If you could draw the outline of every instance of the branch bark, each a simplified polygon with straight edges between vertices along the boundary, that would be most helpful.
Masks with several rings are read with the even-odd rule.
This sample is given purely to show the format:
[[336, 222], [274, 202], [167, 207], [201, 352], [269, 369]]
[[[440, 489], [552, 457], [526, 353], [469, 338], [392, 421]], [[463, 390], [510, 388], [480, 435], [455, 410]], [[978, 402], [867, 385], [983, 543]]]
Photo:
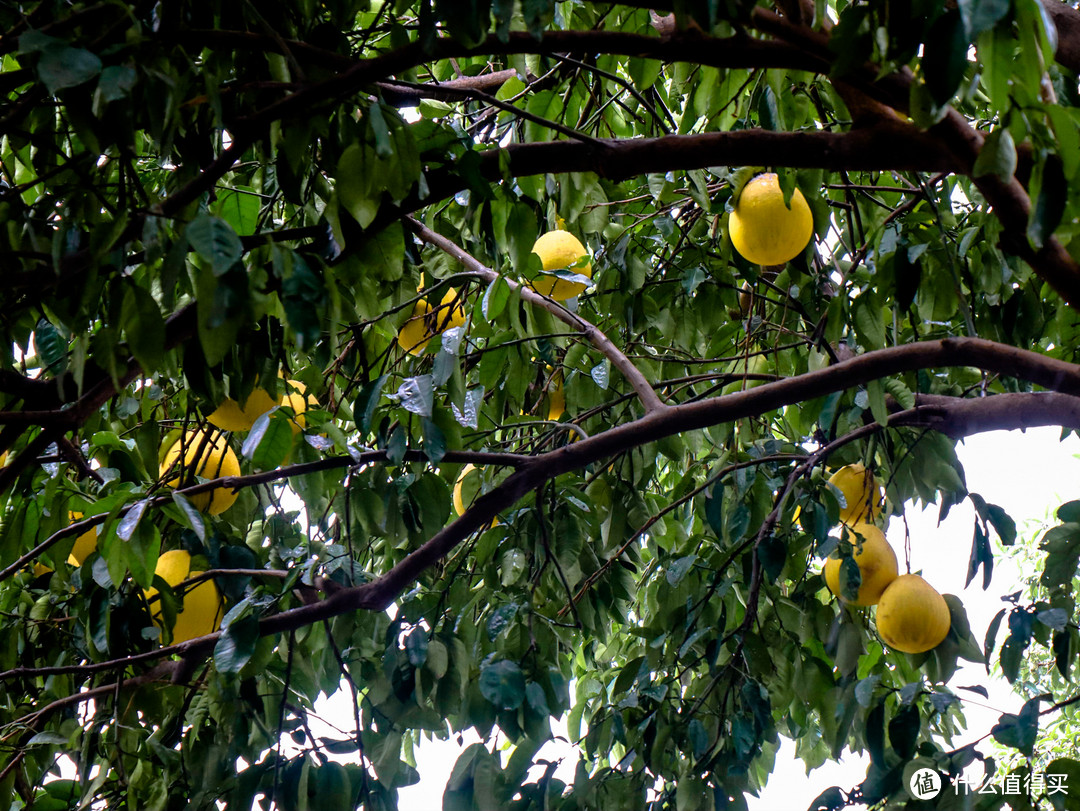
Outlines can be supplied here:
[[[608, 457], [614, 453], [678, 433], [771, 410], [901, 372], [941, 366], [973, 366], [1002, 375], [1019, 378], [1054, 390], [1046, 393], [1001, 394], [971, 400], [920, 394], [915, 408], [890, 418], [890, 424], [937, 428], [956, 436], [986, 430], [1056, 424], [1080, 428], [1080, 366], [978, 338], [953, 338], [874, 351], [818, 371], [764, 385], [759, 388], [659, 410], [601, 434], [528, 459], [506, 480], [474, 501], [470, 509], [379, 578], [364, 585], [339, 589], [321, 600], [261, 619], [260, 636], [285, 632], [356, 610], [384, 610], [423, 573], [444, 557], [465, 538], [490, 524], [492, 518], [550, 479]], [[109, 662], [69, 666], [64, 672], [95, 672], [149, 662], [175, 653], [187, 664], [211, 653], [220, 631], [181, 644]], [[70, 535], [93, 523], [90, 519], [60, 531]], [[80, 693], [64, 702], [79, 702], [90, 694]]]

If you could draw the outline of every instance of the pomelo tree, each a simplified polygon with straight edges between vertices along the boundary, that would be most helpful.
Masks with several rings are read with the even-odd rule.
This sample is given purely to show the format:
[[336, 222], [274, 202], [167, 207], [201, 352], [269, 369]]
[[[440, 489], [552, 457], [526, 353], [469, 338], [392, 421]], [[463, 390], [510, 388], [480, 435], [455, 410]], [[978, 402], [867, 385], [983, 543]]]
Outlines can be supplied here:
[[[1021, 657], [1045, 648], [1064, 677], [1080, 651], [1073, 593], [1080, 545], [1080, 506], [1064, 504], [1038, 558], [1045, 589], [976, 641], [955, 599], [947, 640], [919, 656], [885, 648], [869, 610], [846, 607], [825, 588], [819, 568], [838, 540], [843, 497], [826, 482], [832, 468], [861, 462], [885, 484], [884, 521], [913, 501], [977, 508], [970, 576], [990, 581], [992, 533], [1013, 542], [1012, 519], [968, 489], [953, 444], [977, 431], [1044, 425], [1080, 428], [1078, 193], [1080, 14], [1057, 0], [882, 2], [581, 2], [456, 0], [108, 3], [40, 1], [0, 6], [0, 448], [8, 453], [0, 477], [0, 792], [16, 808], [394, 808], [397, 789], [416, 780], [415, 743], [469, 729], [511, 745], [465, 748], [442, 798], [444, 809], [738, 809], [768, 778], [780, 735], [813, 767], [850, 748], [871, 754], [864, 782], [827, 791], [811, 807], [919, 806], [904, 789], [914, 768], [935, 768], [948, 782], [987, 750], [948, 744], [963, 719], [956, 660], [995, 660], [1015, 679]], [[798, 188], [812, 211], [815, 237], [785, 265], [757, 267], [732, 250], [728, 223], [741, 186], [768, 169], [788, 200]], [[240, 420], [253, 394], [274, 406], [226, 435], [242, 474], [212, 479], [162, 469], [170, 442], [196, 434], [225, 402]], [[224, 597], [221, 631], [169, 645], [184, 589], [154, 575], [160, 554], [184, 548]], [[1074, 697], [1065, 679], [991, 730], [997, 740], [1030, 755], [1040, 718]], [[561, 228], [588, 246], [590, 266], [544, 271], [533, 241]], [[568, 783], [536, 753], [563, 715], [582, 758]], [[310, 734], [313, 702], [344, 684], [353, 710], [336, 738]], [[397, 338], [411, 318], [459, 307], [464, 326], [430, 320], [422, 350]], [[529, 288], [546, 272], [582, 295], [556, 302]], [[936, 804], [999, 808], [1004, 797], [945, 792]], [[237, 495], [218, 515], [199, 511], [214, 487]], [[96, 550], [69, 563], [73, 542], [93, 528]], [[462, 513], [453, 510], [453, 487], [467, 464]], [[1080, 790], [1080, 761], [1056, 763]], [[1034, 806], [1062, 808], [1063, 797], [1035, 793]], [[858, 591], [858, 566], [845, 566], [846, 590]]]

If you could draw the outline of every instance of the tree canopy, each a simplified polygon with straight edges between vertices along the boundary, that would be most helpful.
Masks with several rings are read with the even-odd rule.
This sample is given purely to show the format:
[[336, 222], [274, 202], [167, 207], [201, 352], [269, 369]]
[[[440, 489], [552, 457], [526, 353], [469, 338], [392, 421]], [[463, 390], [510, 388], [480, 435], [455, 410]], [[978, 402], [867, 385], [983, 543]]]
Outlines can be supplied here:
[[[595, 2], [580, 0], [283, 0], [273, 3], [44, 0], [0, 5], [0, 447], [7, 455], [0, 477], [0, 793], [20, 809], [394, 809], [398, 788], [416, 781], [416, 742], [469, 729], [511, 744], [465, 748], [446, 787], [443, 809], [738, 809], [768, 779], [780, 735], [791, 738], [808, 767], [859, 749], [872, 759], [863, 783], [827, 790], [810, 807], [929, 807], [905, 788], [921, 766], [952, 780], [989, 750], [949, 743], [962, 724], [964, 690], [950, 682], [959, 658], [997, 663], [1012, 681], [1035, 650], [1062, 676], [987, 733], [1030, 757], [1040, 719], [1075, 701], [1069, 677], [1080, 648], [1074, 595], [1080, 551], [1080, 503], [1065, 504], [1041, 542], [1039, 591], [1021, 596], [976, 640], [959, 599], [949, 598], [949, 636], [929, 653], [905, 654], [882, 644], [873, 613], [837, 601], [818, 572], [840, 539], [845, 497], [827, 481], [834, 469], [860, 462], [885, 484], [882, 521], [901, 521], [907, 503], [976, 507], [969, 578], [992, 578], [992, 534], [1013, 543], [1012, 519], [968, 489], [953, 444], [977, 431], [1044, 425], [1080, 430], [1080, 176], [1080, 13], [1058, 0], [838, 0]], [[760, 267], [733, 251], [729, 223], [743, 185], [760, 171], [776, 172], [785, 200], [806, 197], [816, 237], [787, 264]], [[583, 242], [589, 258], [547, 271], [532, 249], [538, 235], [561, 228]], [[568, 784], [537, 753], [563, 715], [582, 758]], [[335, 739], [310, 734], [314, 701], [346, 685], [353, 712]], [[1080, 761], [1062, 756], [1046, 766], [1072, 776], [1071, 796], [1034, 791], [1024, 808], [1079, 808]], [[1004, 808], [1007, 797], [945, 791], [933, 807]], [[219, 620], [190, 621], [207, 594], [221, 596]], [[843, 562], [844, 594], [858, 591], [859, 566]], [[552, 284], [582, 293], [553, 301]]]

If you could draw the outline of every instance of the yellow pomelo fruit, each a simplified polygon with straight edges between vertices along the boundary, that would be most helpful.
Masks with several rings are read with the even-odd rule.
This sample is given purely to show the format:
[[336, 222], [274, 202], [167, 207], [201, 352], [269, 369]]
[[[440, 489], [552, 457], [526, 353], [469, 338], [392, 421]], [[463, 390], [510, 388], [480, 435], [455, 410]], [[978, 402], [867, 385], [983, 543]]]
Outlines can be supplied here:
[[790, 201], [790, 209], [785, 206], [777, 175], [773, 173], [765, 173], [757, 176], [746, 184], [729, 218], [729, 229], [733, 246], [747, 261], [764, 266], [785, 264], [803, 251], [813, 235], [813, 218], [808, 204], [800, 191], [795, 189]]
[[549, 391], [549, 410], [547, 420], [556, 421], [565, 413], [566, 400], [561, 371], [557, 372], [553, 377], [553, 383]]
[[450, 288], [444, 296], [433, 315], [434, 321], [434, 329], [432, 334], [439, 334], [448, 329], [465, 326], [466, 314], [463, 304], [463, 297], [460, 297], [456, 289]]
[[[76, 539], [70, 553], [70, 558], [74, 560], [76, 566], [81, 565], [86, 558], [96, 549], [97, 543], [97, 527], [95, 526], [80, 534]], [[73, 523], [83, 519], [83, 514], [77, 511], [69, 511], [69, 521]]]
[[463, 326], [467, 315], [455, 289], [449, 289], [438, 306], [434, 309], [423, 299], [415, 303], [412, 314], [399, 331], [397, 338], [398, 345], [405, 351], [414, 355], [421, 355], [430, 338], [448, 329]]
[[850, 526], [855, 523], [876, 521], [882, 514], [883, 493], [880, 484], [873, 475], [860, 462], [842, 467], [830, 476], [828, 483], [836, 487], [843, 495], [846, 502], [840, 513], [840, 522]]
[[[886, 588], [897, 578], [899, 569], [896, 555], [881, 530], [871, 524], [862, 523], [852, 526], [845, 542], [854, 544], [856, 548], [854, 559], [861, 576], [861, 582], [856, 598], [851, 604], [857, 606], [867, 606], [877, 604]], [[828, 587], [832, 593], [845, 602], [840, 586], [841, 558], [831, 556], [826, 561], [823, 572]], [[861, 536], [861, 550], [858, 545], [858, 540], [854, 535]]]
[[[589, 256], [586, 249], [574, 235], [562, 230], [553, 230], [541, 235], [534, 244], [532, 252], [538, 255], [545, 271], [566, 270], [591, 278], [591, 262], [578, 267], [572, 267], [583, 257]], [[586, 289], [586, 285], [561, 279], [553, 275], [539, 275], [529, 284], [536, 292], [556, 300], [565, 300], [579, 295]]]
[[249, 430], [256, 419], [264, 413], [278, 404], [265, 389], [255, 388], [248, 397], [242, 407], [235, 399], [227, 398], [206, 418], [210, 423], [223, 430], [235, 432], [244, 432]]
[[[178, 597], [182, 597], [182, 606], [178, 611], [173, 629], [172, 643], [175, 644], [212, 633], [218, 629], [223, 613], [222, 599], [215, 584], [211, 579], [199, 582]], [[196, 576], [202, 572], [191, 570], [191, 555], [183, 550], [171, 550], [160, 555], [154, 572], [173, 588], [188, 578]], [[152, 613], [155, 624], [161, 626], [161, 612], [159, 606]], [[157, 589], [151, 588], [144, 593], [148, 601], [157, 594]]]
[[307, 394], [306, 386], [300, 381], [291, 379], [286, 381], [286, 393], [280, 404], [293, 409], [294, 415], [289, 422], [294, 434], [306, 427], [306, 419], [303, 415], [308, 408], [317, 406], [317, 401], [311, 396]]
[[[222, 434], [212, 433], [205, 440], [202, 432], [188, 432], [183, 442], [184, 456], [183, 465], [186, 485], [195, 483], [190, 471], [198, 478], [211, 479], [240, 475], [240, 466], [236, 455]], [[200, 493], [190, 497], [191, 502], [198, 510], [214, 515], [224, 512], [237, 500], [237, 494], [231, 490], [219, 487], [208, 492]], [[181, 442], [179, 438], [167, 451], [161, 464], [160, 475], [164, 475], [175, 468], [174, 473], [178, 472], [180, 465]], [[180, 479], [178, 475], [164, 483], [169, 487], [176, 488], [180, 486]]]
[[426, 346], [429, 338], [425, 319], [431, 308], [427, 302], [421, 299], [415, 303], [411, 316], [400, 329], [396, 340], [401, 349], [413, 355], [420, 355]]
[[[458, 516], [463, 515], [468, 507], [480, 492], [481, 484], [479, 472], [473, 464], [469, 463], [462, 468], [453, 488], [452, 501], [455, 512]], [[494, 526], [498, 524], [498, 518], [493, 518], [489, 526]]]
[[878, 632], [885, 643], [894, 649], [913, 654], [929, 651], [941, 643], [947, 635], [951, 624], [951, 617], [947, 602], [942, 595], [919, 575], [907, 574], [898, 577], [884, 590], [876, 610], [876, 621]]
[[8, 456], [8, 451], [3, 451], [5, 452], [0, 453], [0, 467], [5, 466]]

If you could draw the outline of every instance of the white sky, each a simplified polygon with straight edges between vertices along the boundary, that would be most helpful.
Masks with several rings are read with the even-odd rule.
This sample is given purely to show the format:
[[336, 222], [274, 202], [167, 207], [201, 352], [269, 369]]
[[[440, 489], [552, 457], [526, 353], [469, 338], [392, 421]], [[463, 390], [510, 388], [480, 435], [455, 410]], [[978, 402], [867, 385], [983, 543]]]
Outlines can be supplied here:
[[[1060, 429], [1050, 428], [1026, 431], [996, 432], [970, 437], [957, 450], [965, 471], [969, 490], [1004, 508], [1017, 523], [1022, 538], [1030, 534], [1029, 524], [1043, 522], [1061, 503], [1079, 497], [1075, 483], [1080, 481], [1080, 441], [1074, 435], [1059, 443]], [[911, 536], [911, 564], [913, 572], [920, 572], [941, 592], [961, 595], [976, 639], [982, 642], [989, 622], [1003, 605], [1000, 597], [1018, 589], [1018, 573], [1011, 561], [996, 555], [992, 585], [983, 593], [981, 571], [967, 590], [964, 586], [973, 533], [974, 512], [968, 501], [953, 508], [947, 520], [937, 527], [937, 506], [922, 511], [909, 503], [907, 513]], [[806, 776], [803, 764], [794, 758], [794, 746], [786, 740], [780, 748], [772, 778], [760, 798], [749, 798], [749, 811], [773, 811], [807, 807], [812, 799], [829, 786], [838, 785], [847, 790], [865, 779], [868, 757], [849, 754], [838, 763], [829, 762]], [[1002, 712], [1018, 712], [1023, 702], [1003, 679], [991, 679], [982, 666], [965, 663], [950, 682], [951, 686], [980, 684], [990, 691], [988, 700], [958, 691], [965, 702], [967, 730], [951, 742], [957, 748], [988, 733]], [[421, 783], [399, 791], [400, 811], [427, 811], [441, 807], [441, 794], [461, 747], [454, 740], [425, 742], [417, 751]], [[550, 742], [537, 756], [564, 760], [556, 776], [571, 783], [577, 756], [567, 743]], [[329, 718], [352, 717], [345, 693], [341, 692], [319, 709]], [[886, 533], [903, 565], [903, 525], [894, 518]], [[464, 735], [464, 747], [479, 739], [472, 732]], [[342, 713], [335, 705], [340, 699]]]

